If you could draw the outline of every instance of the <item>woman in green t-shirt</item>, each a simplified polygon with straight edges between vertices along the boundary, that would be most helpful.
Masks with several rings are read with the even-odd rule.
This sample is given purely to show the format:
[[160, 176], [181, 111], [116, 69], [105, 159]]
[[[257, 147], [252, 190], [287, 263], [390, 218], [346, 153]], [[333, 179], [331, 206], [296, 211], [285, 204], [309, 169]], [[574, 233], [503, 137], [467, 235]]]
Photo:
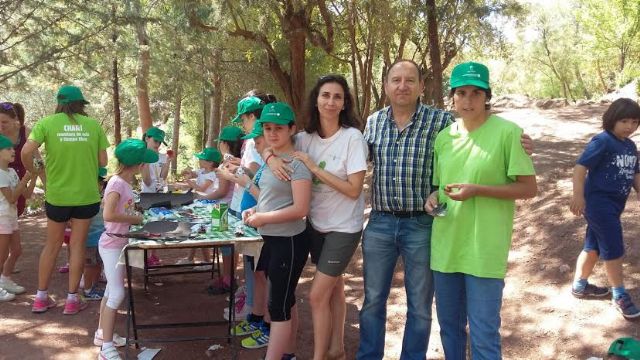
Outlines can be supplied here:
[[85, 244], [91, 219], [98, 213], [101, 201], [97, 182], [99, 167], [107, 166], [107, 157], [106, 150], [109, 144], [103, 130], [97, 121], [87, 116], [84, 108], [87, 103], [79, 87], [65, 85], [60, 88], [57, 95], [57, 107], [55, 113], [40, 120], [35, 124], [21, 153], [23, 163], [29, 172], [35, 172], [33, 156], [38, 148], [44, 144], [46, 151], [45, 165], [46, 179], [45, 207], [48, 220], [47, 225], [47, 239], [39, 260], [38, 279], [38, 290], [31, 311], [39, 314], [57, 305], [48, 295], [48, 288], [50, 277], [63, 241], [66, 224], [70, 221], [72, 230], [70, 242], [68, 293], [63, 314], [75, 314], [87, 306], [86, 302], [76, 293], [82, 273], [85, 256]]
[[511, 242], [515, 199], [531, 198], [536, 194], [537, 188], [533, 163], [520, 144], [522, 130], [515, 124], [490, 113], [488, 103], [491, 97], [488, 68], [482, 64], [470, 62], [455, 66], [451, 78], [451, 95], [456, 113], [462, 118], [439, 133], [435, 141], [433, 184], [441, 188], [430, 195], [425, 205], [425, 210], [435, 216], [431, 241], [431, 266], [434, 276], [436, 306], [444, 351], [447, 359], [465, 359], [467, 337], [465, 329], [469, 322], [472, 358], [477, 359], [501, 359], [500, 329], [500, 312], [508, 252]]

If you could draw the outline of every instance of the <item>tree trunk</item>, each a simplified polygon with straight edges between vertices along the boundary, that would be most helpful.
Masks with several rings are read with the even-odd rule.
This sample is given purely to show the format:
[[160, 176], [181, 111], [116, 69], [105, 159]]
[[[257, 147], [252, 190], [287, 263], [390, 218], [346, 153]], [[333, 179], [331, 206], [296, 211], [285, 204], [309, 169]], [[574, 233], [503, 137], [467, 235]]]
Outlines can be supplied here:
[[285, 35], [289, 43], [289, 55], [291, 67], [290, 72], [289, 83], [287, 87], [288, 91], [285, 95], [294, 111], [296, 118], [296, 125], [300, 130], [304, 124], [302, 119], [305, 91], [305, 69], [306, 30], [305, 9], [300, 9], [289, 18], [284, 20], [286, 23], [284, 28], [288, 30]]
[[444, 108], [443, 94], [442, 81], [443, 83], [442, 73], [443, 71], [441, 61], [437, 19], [435, 0], [426, 0], [428, 29], [428, 39], [431, 68], [433, 77], [432, 92], [432, 99], [435, 103], [436, 107], [442, 109]]
[[[112, 64], [112, 96], [113, 100], [114, 122], [114, 137], [115, 145], [117, 145], [122, 141], [121, 132], [121, 116], [120, 101], [119, 86], [118, 63], [117, 51], [114, 51], [114, 56]], [[115, 49], [117, 43], [117, 34], [116, 29], [114, 24], [114, 29], [112, 37], [112, 41]], [[115, 25], [116, 19], [116, 8], [115, 4], [112, 4], [112, 20]]]
[[182, 91], [182, 87], [179, 83], [176, 90], [175, 107], [173, 127], [173, 135], [172, 140], [171, 149], [174, 155], [171, 161], [171, 173], [175, 176], [177, 173], [177, 159], [179, 144], [180, 137], [179, 136], [181, 121], [181, 113]]
[[215, 49], [213, 55], [213, 60], [214, 64], [212, 81], [213, 87], [211, 98], [209, 120], [206, 145], [211, 148], [214, 144], [214, 140], [217, 138], [222, 126], [221, 112], [222, 104], [222, 88], [221, 63], [221, 57], [222, 53], [221, 49]]
[[142, 18], [139, 0], [133, 0], [136, 19], [136, 25], [135, 25], [139, 48], [139, 54], [136, 78], [137, 105], [140, 121], [140, 126], [143, 132], [153, 125], [150, 106], [148, 84], [149, 79], [150, 57], [149, 41], [146, 30], [146, 21]]

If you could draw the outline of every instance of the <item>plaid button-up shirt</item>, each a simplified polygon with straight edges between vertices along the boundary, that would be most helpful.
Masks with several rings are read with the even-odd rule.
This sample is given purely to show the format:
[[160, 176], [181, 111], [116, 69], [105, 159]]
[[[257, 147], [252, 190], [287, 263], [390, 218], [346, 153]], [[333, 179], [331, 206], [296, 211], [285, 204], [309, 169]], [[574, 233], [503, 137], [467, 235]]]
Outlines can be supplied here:
[[397, 127], [393, 118], [391, 107], [384, 108], [374, 113], [368, 117], [364, 135], [368, 144], [373, 165], [372, 206], [374, 210], [383, 211], [423, 211], [424, 203], [431, 191], [433, 155], [436, 136], [440, 131], [453, 122], [454, 118], [449, 112], [432, 108], [420, 103], [407, 126], [401, 132]]

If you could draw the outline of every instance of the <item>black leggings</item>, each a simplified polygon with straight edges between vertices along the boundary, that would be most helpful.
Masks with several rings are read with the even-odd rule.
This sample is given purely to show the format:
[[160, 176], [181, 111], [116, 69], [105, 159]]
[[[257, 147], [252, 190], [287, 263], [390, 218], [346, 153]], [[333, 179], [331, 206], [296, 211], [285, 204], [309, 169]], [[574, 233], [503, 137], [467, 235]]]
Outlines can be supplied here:
[[295, 303], [295, 291], [303, 269], [307, 261], [310, 249], [310, 240], [305, 230], [301, 233], [290, 237], [270, 236], [262, 235], [265, 243], [269, 250], [269, 260], [267, 270], [267, 276], [269, 283], [269, 302], [268, 307], [271, 320], [275, 322], [282, 321], [287, 321], [291, 319], [291, 309]]

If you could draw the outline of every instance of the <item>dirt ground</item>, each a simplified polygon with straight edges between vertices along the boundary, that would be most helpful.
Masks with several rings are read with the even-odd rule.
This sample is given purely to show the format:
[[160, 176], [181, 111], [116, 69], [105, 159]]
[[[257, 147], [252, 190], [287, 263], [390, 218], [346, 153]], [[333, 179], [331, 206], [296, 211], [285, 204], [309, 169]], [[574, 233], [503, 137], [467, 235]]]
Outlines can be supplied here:
[[[504, 296], [502, 330], [504, 359], [586, 359], [592, 356], [604, 357], [610, 343], [618, 337], [627, 336], [639, 337], [640, 323], [624, 320], [606, 300], [577, 300], [570, 295], [570, 285], [577, 255], [581, 248], [586, 223], [569, 212], [568, 203], [571, 190], [571, 173], [574, 161], [590, 137], [599, 131], [600, 117], [606, 107], [598, 105], [547, 110], [527, 109], [503, 110], [501, 115], [518, 123], [535, 139], [536, 151], [534, 158], [538, 175], [539, 196], [533, 200], [519, 202]], [[36, 272], [38, 257], [43, 243], [46, 223], [41, 214], [21, 220], [24, 254], [18, 265], [21, 272], [14, 276], [16, 281], [28, 288], [27, 293], [10, 302], [0, 304], [0, 359], [96, 359], [97, 348], [92, 345], [92, 336], [98, 321], [98, 303], [91, 303], [88, 309], [75, 316], [62, 316], [62, 307], [68, 275], [53, 273], [50, 291], [58, 300], [58, 307], [40, 315], [32, 314], [30, 308], [36, 286]], [[162, 285], [151, 285], [148, 295], [143, 292], [141, 272], [137, 271], [134, 277], [134, 292], [138, 300], [139, 322], [182, 320], [221, 319], [225, 296], [209, 296], [205, 291], [207, 276], [203, 274], [171, 277], [154, 280]], [[345, 333], [346, 348], [349, 360], [354, 358], [358, 343], [358, 310], [363, 302], [362, 257], [359, 249], [346, 274], [347, 319]], [[638, 200], [632, 195], [623, 218], [625, 228], [627, 257], [625, 263], [626, 285], [633, 297], [640, 301], [639, 226], [636, 220], [640, 212]], [[221, 341], [195, 341], [179, 343], [154, 343], [147, 346], [163, 349], [155, 359], [231, 359], [228, 343]], [[399, 264], [389, 301], [385, 359], [399, 359], [406, 308], [401, 269]], [[301, 322], [298, 338], [298, 359], [310, 359], [312, 355], [312, 326], [307, 298], [312, 278], [312, 267], [308, 265], [297, 291]], [[226, 328], [201, 328], [139, 332], [142, 338], [149, 337], [223, 334]], [[435, 310], [428, 359], [443, 359]], [[265, 349], [239, 351], [239, 359], [260, 359]], [[600, 285], [605, 283], [603, 268], [598, 265], [592, 280]], [[121, 310], [117, 325], [117, 333], [125, 334], [125, 312]], [[225, 348], [206, 354], [207, 347], [219, 343]], [[169, 261], [184, 253], [165, 253], [160, 256]], [[57, 265], [64, 264], [64, 248]], [[137, 350], [131, 348], [129, 354], [133, 357]]]

